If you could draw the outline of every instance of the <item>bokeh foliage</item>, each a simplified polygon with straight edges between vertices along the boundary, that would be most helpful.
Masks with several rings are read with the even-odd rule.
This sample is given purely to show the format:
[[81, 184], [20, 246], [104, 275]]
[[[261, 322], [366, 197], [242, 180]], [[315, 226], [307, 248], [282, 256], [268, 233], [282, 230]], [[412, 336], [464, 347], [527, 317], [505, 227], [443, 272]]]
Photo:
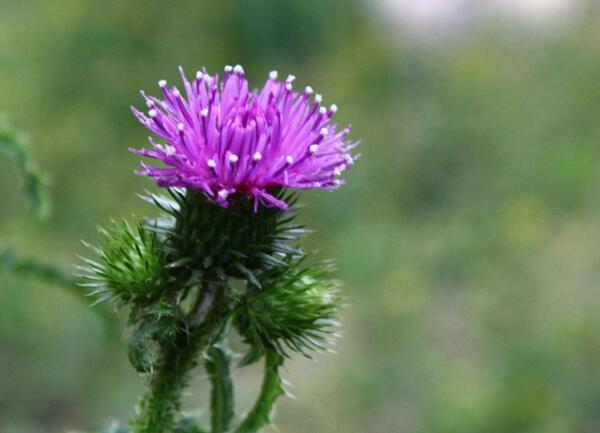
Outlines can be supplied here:
[[[66, 0], [4, 0], [0, 6], [0, 111], [10, 113], [11, 123], [31, 133], [34, 152], [53, 177], [54, 213], [45, 224], [27, 217], [27, 204], [18, 193], [19, 173], [7, 158], [0, 160], [0, 208], [2, 249], [14, 247], [29, 257], [50, 257], [65, 266], [85, 251], [78, 239], [94, 240], [96, 224], [146, 211], [135, 195], [150, 185], [131, 174], [138, 159], [125, 150], [144, 141], [144, 134], [128, 111], [129, 104], [139, 104], [138, 88], [151, 89], [159, 78], [176, 79], [176, 66], [220, 68], [226, 63], [242, 63], [252, 80], [262, 80], [271, 68], [298, 75], [298, 85], [309, 84], [340, 106], [339, 119], [353, 122], [353, 136], [363, 138], [365, 157], [348, 172], [349, 184], [336, 193], [305, 195], [304, 221], [319, 232], [305, 242], [305, 249], [320, 248], [322, 256], [336, 256], [348, 302], [337, 356], [322, 355], [318, 365], [298, 360], [287, 369], [300, 403], [280, 405], [277, 423], [282, 432], [452, 432], [485, 433], [598, 431], [600, 424], [600, 327], [597, 279], [600, 260], [600, 186], [599, 10], [589, 7], [570, 26], [522, 28], [512, 21], [486, 21], [461, 38], [436, 44], [418, 42], [393, 25], [386, 26], [365, 3], [342, 1], [196, 1], [166, 2]], [[67, 293], [12, 277], [1, 278], [0, 305], [0, 431], [32, 433], [98, 426], [111, 416], [128, 417], [142, 381], [131, 376], [122, 345], [107, 343], [100, 323]], [[207, 378], [199, 378], [196, 386], [208, 390]], [[254, 395], [239, 395], [249, 408]]]

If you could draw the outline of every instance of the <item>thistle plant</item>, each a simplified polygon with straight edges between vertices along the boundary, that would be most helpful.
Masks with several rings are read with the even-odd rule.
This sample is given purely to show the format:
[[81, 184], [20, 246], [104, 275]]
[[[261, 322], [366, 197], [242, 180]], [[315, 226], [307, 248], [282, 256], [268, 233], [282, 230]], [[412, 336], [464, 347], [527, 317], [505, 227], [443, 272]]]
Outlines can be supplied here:
[[[202, 69], [191, 82], [180, 69], [184, 91], [159, 80], [161, 98], [142, 94], [147, 107], [143, 112], [132, 107], [135, 117], [158, 138], [150, 138], [150, 148], [131, 151], [157, 161], [159, 166], [142, 163], [138, 173], [152, 178], [164, 193], [148, 193], [141, 197], [158, 210], [158, 216], [142, 218], [134, 222], [116, 221], [100, 231], [102, 244], [90, 247], [97, 257], [85, 259], [84, 276], [98, 303], [109, 302], [128, 309], [129, 360], [136, 370], [147, 378], [147, 391], [138, 403], [137, 417], [119, 431], [138, 433], [226, 433], [254, 433], [269, 424], [276, 399], [285, 393], [279, 372], [286, 359], [297, 353], [310, 358], [314, 352], [327, 349], [334, 335], [340, 303], [339, 284], [331, 277], [332, 263], [312, 261], [296, 242], [308, 231], [296, 222], [298, 189], [336, 189], [345, 182], [339, 177], [356, 159], [351, 150], [358, 144], [347, 140], [350, 128], [339, 129], [331, 120], [338, 107], [322, 107], [322, 97], [307, 86], [302, 93], [293, 91], [293, 75], [280, 82], [274, 70], [261, 90], [250, 91], [242, 66], [225, 67], [223, 79]], [[231, 370], [263, 361], [264, 377], [255, 405], [245, 414], [236, 413]], [[209, 422], [183, 416], [181, 395], [197, 366], [203, 367], [211, 385]], [[245, 345], [243, 353], [234, 354], [228, 341], [237, 333]]]

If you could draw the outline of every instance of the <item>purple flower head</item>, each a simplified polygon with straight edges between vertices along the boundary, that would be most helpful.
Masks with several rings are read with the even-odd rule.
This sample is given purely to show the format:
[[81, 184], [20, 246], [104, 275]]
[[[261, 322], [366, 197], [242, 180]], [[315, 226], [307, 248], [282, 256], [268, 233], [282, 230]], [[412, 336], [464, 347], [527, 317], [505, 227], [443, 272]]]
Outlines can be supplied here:
[[234, 193], [253, 197], [255, 210], [259, 204], [287, 209], [287, 204], [274, 196], [274, 191], [282, 188], [299, 189], [334, 189], [345, 182], [338, 178], [356, 158], [350, 151], [359, 143], [346, 141], [351, 126], [340, 130], [331, 120], [338, 106], [322, 107], [322, 95], [313, 95], [313, 89], [307, 86], [303, 92], [292, 91], [293, 74], [284, 81], [277, 81], [277, 71], [271, 72], [262, 90], [249, 91], [243, 68], [239, 65], [234, 67], [226, 66], [222, 83], [217, 75], [211, 76], [204, 70], [198, 71], [194, 80], [189, 82], [180, 68], [185, 94], [161, 79], [162, 98], [148, 96], [142, 91], [148, 110], [147, 115], [132, 107], [132, 111], [141, 123], [165, 143], [159, 143], [149, 137], [151, 149], [131, 150], [138, 154], [161, 161], [166, 167], [160, 168], [142, 163], [138, 174], [153, 177], [160, 187], [182, 187], [200, 190], [208, 197], [225, 208]]

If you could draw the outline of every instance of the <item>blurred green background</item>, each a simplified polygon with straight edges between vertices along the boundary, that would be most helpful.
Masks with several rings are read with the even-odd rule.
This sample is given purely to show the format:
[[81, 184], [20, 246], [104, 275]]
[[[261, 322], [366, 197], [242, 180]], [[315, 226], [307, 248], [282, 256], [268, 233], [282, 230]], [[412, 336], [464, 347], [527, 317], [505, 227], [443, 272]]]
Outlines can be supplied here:
[[[304, 243], [323, 257], [336, 257], [348, 300], [338, 355], [320, 354], [318, 364], [301, 358], [290, 363], [285, 374], [297, 399], [280, 402], [275, 422], [282, 433], [548, 433], [600, 431], [600, 178], [600, 9], [589, 1], [532, 16], [527, 8], [500, 8], [501, 1], [482, 2], [430, 0], [421, 2], [340, 0], [103, 1], [81, 0], [0, 0], [0, 112], [6, 113], [14, 127], [29, 132], [33, 154], [52, 177], [53, 214], [41, 223], [31, 216], [19, 189], [20, 175], [8, 157], [0, 159], [0, 247], [47, 259], [70, 270], [84, 250], [79, 239], [96, 241], [95, 225], [149, 211], [136, 194], [152, 186], [148, 180], [132, 175], [138, 161], [126, 148], [145, 144], [146, 132], [130, 114], [129, 104], [142, 105], [139, 89], [155, 92], [158, 78], [176, 81], [179, 63], [191, 74], [202, 65], [219, 72], [225, 64], [243, 64], [252, 83], [259, 87], [271, 69], [298, 75], [298, 86], [310, 85], [340, 107], [338, 120], [353, 124], [353, 137], [362, 139], [364, 157], [348, 173], [348, 185], [336, 192], [305, 193], [302, 220], [319, 231]], [[0, 278], [0, 433], [51, 433], [100, 427], [112, 419], [130, 418], [144, 381], [128, 366], [124, 341], [107, 339], [100, 321], [81, 303], [62, 289], [4, 274]], [[248, 408], [256, 391], [257, 371], [236, 373], [241, 408]], [[193, 389], [206, 394], [207, 382], [199, 373]], [[535, 0], [513, 0], [515, 5], [545, 4]], [[185, 406], [193, 411], [199, 403], [189, 398]]]

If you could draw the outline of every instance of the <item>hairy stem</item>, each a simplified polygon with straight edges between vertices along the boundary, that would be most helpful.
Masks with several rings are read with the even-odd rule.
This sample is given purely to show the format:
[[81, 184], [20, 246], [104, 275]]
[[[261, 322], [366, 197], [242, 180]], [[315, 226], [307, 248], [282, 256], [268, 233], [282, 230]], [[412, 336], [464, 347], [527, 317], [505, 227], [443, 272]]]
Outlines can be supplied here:
[[181, 330], [173, 340], [160, 348], [158, 360], [155, 365], [147, 394], [141, 399], [139, 416], [132, 424], [134, 433], [166, 433], [171, 431], [175, 420], [175, 415], [181, 410], [181, 395], [188, 382], [190, 372], [197, 364], [198, 355], [205, 349], [211, 340], [211, 336], [220, 325], [220, 321], [213, 318], [211, 314], [215, 309], [215, 295], [218, 285], [209, 282], [198, 304], [201, 315], [196, 311], [192, 312], [188, 321], [189, 329]]
[[163, 348], [159, 356], [155, 372], [149, 385], [150, 389], [143, 398], [140, 405], [140, 416], [134, 423], [134, 431], [138, 433], [164, 433], [170, 430], [173, 423], [175, 414], [180, 410], [180, 400], [182, 391], [186, 384], [189, 372], [195, 365], [195, 358], [202, 345], [197, 342], [187, 341], [189, 342], [179, 341], [177, 345]]
[[259, 395], [255, 404], [235, 432], [236, 433], [256, 433], [262, 428], [270, 424], [271, 417], [276, 399], [280, 396], [285, 394], [280, 376], [278, 371], [283, 362], [283, 358], [277, 353], [271, 350], [267, 350], [265, 361], [265, 368], [263, 381]]

